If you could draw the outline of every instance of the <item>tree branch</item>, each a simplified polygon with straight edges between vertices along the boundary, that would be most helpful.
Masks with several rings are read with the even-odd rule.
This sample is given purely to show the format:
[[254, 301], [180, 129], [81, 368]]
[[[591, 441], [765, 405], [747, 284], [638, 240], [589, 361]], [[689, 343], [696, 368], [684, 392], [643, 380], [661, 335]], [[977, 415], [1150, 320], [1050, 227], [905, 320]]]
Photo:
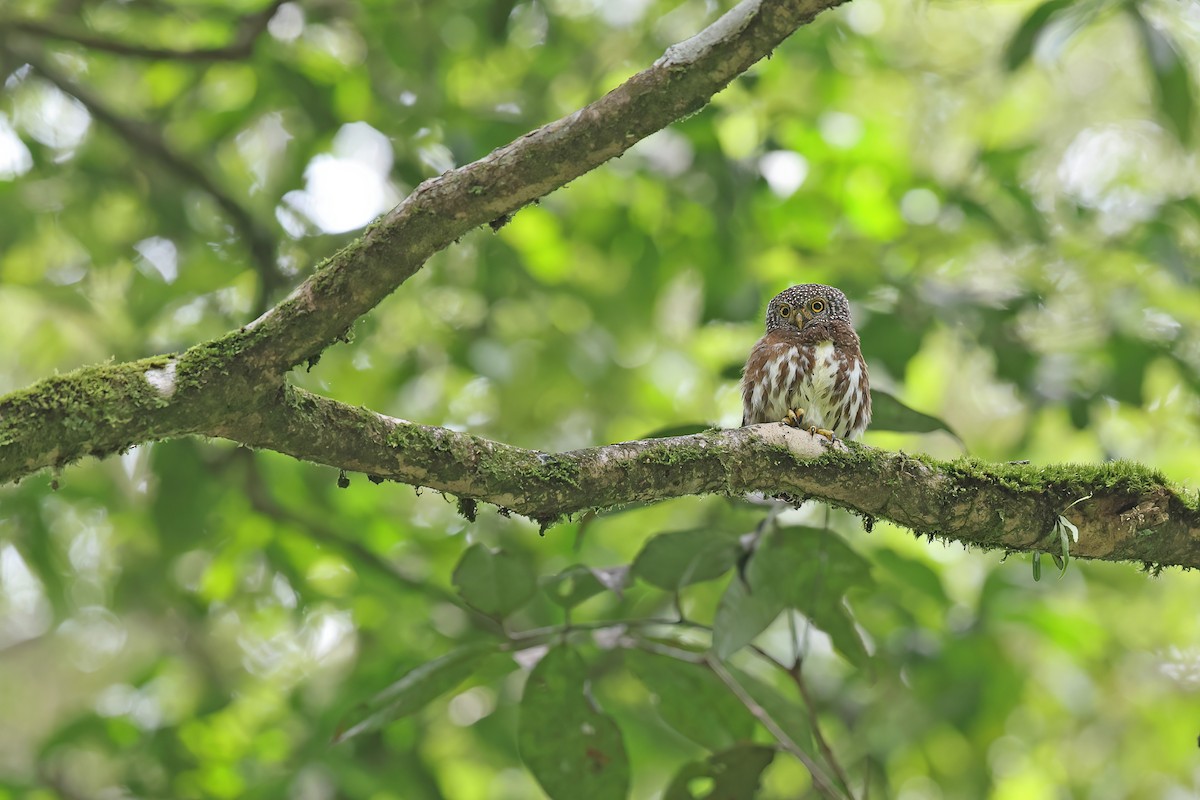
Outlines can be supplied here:
[[1061, 513], [1079, 527], [1079, 541], [1071, 545], [1071, 557], [1149, 563], [1161, 566], [1200, 567], [1200, 515], [1195, 497], [1186, 497], [1158, 472], [1127, 462], [1086, 465], [987, 464], [966, 459], [949, 462], [851, 444], [851, 449], [827, 447], [819, 437], [778, 424], [608, 445], [554, 454], [523, 449], [443, 428], [419, 425], [290, 388], [279, 396], [276, 411], [246, 416], [215, 433], [232, 439], [316, 462], [490, 503], [547, 524], [583, 511], [706, 493], [737, 497], [753, 492], [823, 500], [870, 518], [885, 519], [918, 532], [982, 547], [1019, 551], [1061, 552], [1061, 541], [1051, 533]]
[[280, 282], [281, 278], [275, 262], [276, 239], [255, 220], [252, 214], [214, 181], [208, 173], [194, 162], [175, 153], [157, 131], [148, 126], [121, 116], [97, 96], [56, 70], [39, 54], [18, 50], [17, 54], [44, 78], [78, 101], [97, 119], [108, 126], [124, 139], [135, 152], [150, 156], [187, 183], [191, 184], [210, 196], [227, 216], [249, 250], [260, 280], [257, 304], [260, 310], [265, 307], [271, 292]]
[[187, 49], [154, 47], [114, 40], [84, 32], [68, 30], [40, 20], [10, 20], [0, 23], [0, 28], [6, 28], [44, 39], [52, 39], [80, 45], [89, 49], [113, 53], [122, 56], [148, 59], [205, 62], [236, 60], [247, 58], [251, 54], [255, 43], [279, 8], [287, 0], [274, 0], [267, 7], [260, 11], [242, 17], [237, 23], [237, 32], [228, 44], [220, 47]]
[[668, 50], [655, 64], [589, 106], [500, 148], [481, 160], [425, 183], [257, 322], [176, 355], [77, 370], [0, 398], [0, 480], [17, 480], [47, 466], [61, 467], [86, 455], [106, 456], [140, 443], [189, 434], [219, 436], [300, 458], [497, 504], [547, 524], [574, 512], [704, 493], [736, 497], [750, 492], [819, 498], [873, 518], [887, 519], [917, 531], [986, 547], [1054, 552], [1062, 543], [1050, 535], [1060, 514], [1067, 513], [1081, 532], [1072, 556], [1200, 568], [1200, 520], [1194, 499], [1185, 498], [1158, 473], [1127, 463], [1081, 466], [986, 465], [969, 461], [943, 462], [863, 447], [828, 450], [810, 435], [775, 425], [613, 445], [555, 454], [524, 450], [466, 434], [399, 420], [289, 387], [283, 376], [293, 365], [314, 357], [422, 265], [429, 256], [478, 224], [501, 218], [627, 149], [636, 141], [694, 110], [798, 27], [841, 0], [745, 1], [697, 36]]
[[622, 153], [645, 137], [702, 108], [711, 97], [767, 54], [799, 27], [846, 0], [745, 0], [695, 37], [668, 49], [658, 61], [588, 106], [525, 135], [477, 161], [420, 184], [404, 201], [369, 227], [364, 236], [332, 257], [290, 297], [252, 324], [263, 335], [252, 348], [281, 372], [318, 355], [324, 347], [344, 336], [353, 323], [420, 269], [428, 258], [474, 228], [489, 222], [498, 227], [519, 209]]

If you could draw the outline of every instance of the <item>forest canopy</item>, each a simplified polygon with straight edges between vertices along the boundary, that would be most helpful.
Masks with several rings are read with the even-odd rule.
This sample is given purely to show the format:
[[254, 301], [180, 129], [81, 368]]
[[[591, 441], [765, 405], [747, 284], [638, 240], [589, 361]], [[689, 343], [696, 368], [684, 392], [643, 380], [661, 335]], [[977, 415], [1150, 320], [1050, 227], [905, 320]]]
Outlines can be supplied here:
[[[0, 797], [606, 798], [633, 797], [1173, 797], [1195, 792], [1200, 644], [1193, 567], [1200, 460], [1200, 207], [1194, 150], [1200, 19], [1191, 5], [1153, 0], [1008, 3], [763, 2], [508, 0], [407, 3], [329, 0], [11, 0], [0, 12], [0, 337], [0, 465], [11, 482], [0, 493]], [[772, 294], [802, 281], [836, 285], [848, 295], [879, 402], [863, 447], [829, 451], [740, 430], [739, 374]], [[865, 508], [872, 479], [902, 496], [937, 482], [941, 492]], [[1129, 530], [1118, 551], [1096, 533], [1113, 518]], [[638, 465], [586, 473], [580, 454]], [[788, 503], [746, 496], [747, 488], [786, 490]], [[40, 423], [62, 435], [32, 456]], [[1011, 500], [1043, 527], [1003, 517]]]

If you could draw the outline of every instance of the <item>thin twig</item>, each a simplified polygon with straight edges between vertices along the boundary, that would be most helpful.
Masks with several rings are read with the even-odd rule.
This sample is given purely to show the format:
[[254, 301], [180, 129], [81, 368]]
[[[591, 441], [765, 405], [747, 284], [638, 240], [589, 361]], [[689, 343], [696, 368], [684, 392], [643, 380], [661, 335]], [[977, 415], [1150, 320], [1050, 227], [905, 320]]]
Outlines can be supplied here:
[[798, 658], [792, 667], [786, 670], [796, 686], [802, 698], [808, 716], [814, 739], [820, 752], [847, 794], [853, 797], [848, 777], [822, 732], [819, 723], [819, 717], [810, 692], [802, 675], [802, 661]]
[[41, 38], [73, 43], [91, 49], [135, 58], [200, 62], [213, 62], [245, 59], [252, 53], [255, 43], [267, 27], [270, 20], [286, 0], [274, 0], [266, 8], [240, 18], [236, 24], [237, 28], [234, 38], [227, 44], [219, 47], [201, 48], [182, 48], [156, 47], [110, 39], [85, 32], [68, 30], [41, 20], [21, 19], [0, 22], [0, 28], [6, 28]]
[[209, 174], [194, 161], [175, 153], [156, 130], [148, 125], [121, 116], [96, 95], [52, 67], [41, 55], [21, 50], [16, 53], [44, 78], [85, 106], [92, 116], [104, 123], [124, 139], [134, 151], [150, 156], [181, 178], [209, 195], [224, 212], [249, 249], [260, 280], [255, 312], [265, 310], [272, 292], [282, 281], [275, 262], [276, 239], [229, 193], [216, 184]]
[[800, 748], [764, 708], [755, 701], [714, 654], [709, 653], [704, 660], [707, 665], [759, 722], [775, 737], [782, 747], [799, 760], [809, 770], [815, 788], [824, 796], [832, 798], [851, 797], [848, 792], [842, 792], [834, 783], [822, 767]]
[[[797, 610], [791, 607], [788, 611], [789, 628], [791, 633], [793, 646], [793, 661], [786, 671], [801, 695], [817, 747], [847, 794], [853, 797], [848, 777], [830, 746], [821, 729], [817, 710], [802, 674], [803, 653], [809, 651], [809, 641], [813, 628], [811, 623], [805, 626], [805, 641], [802, 649], [797, 627]], [[830, 527], [832, 506], [825, 503], [824, 530], [832, 532]]]
[[599, 620], [549, 626], [512, 633], [507, 637], [512, 641], [517, 642], [557, 636], [564, 631], [568, 633], [576, 631], [590, 631], [623, 626], [628, 627], [673, 626], [702, 627], [675, 619], [649, 618], [631, 619]]

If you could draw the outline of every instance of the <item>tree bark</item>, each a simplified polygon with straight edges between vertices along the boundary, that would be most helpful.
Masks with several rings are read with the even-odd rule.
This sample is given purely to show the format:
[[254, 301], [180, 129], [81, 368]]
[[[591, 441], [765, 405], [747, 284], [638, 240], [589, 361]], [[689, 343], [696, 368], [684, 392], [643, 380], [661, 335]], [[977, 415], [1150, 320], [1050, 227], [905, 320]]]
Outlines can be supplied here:
[[828, 447], [806, 433], [773, 425], [619, 444], [555, 454], [526, 450], [441, 428], [419, 425], [314, 395], [288, 385], [285, 374], [298, 364], [310, 362], [439, 251], [479, 224], [501, 225], [520, 208], [612, 158], [650, 134], [694, 112], [798, 28], [845, 0], [745, 0], [700, 34], [670, 48], [659, 60], [592, 104], [503, 146], [480, 160], [426, 182], [325, 263], [284, 300], [239, 330], [176, 354], [76, 370], [0, 398], [0, 480], [18, 480], [47, 467], [60, 468], [88, 455], [104, 457], [138, 444], [186, 435], [218, 436], [311, 461], [492, 503], [547, 524], [574, 513], [706, 492], [735, 497], [751, 492], [819, 499], [924, 532], [990, 548], [1061, 551], [1055, 525], [1065, 511], [1080, 531], [1072, 556], [1200, 567], [1197, 506], [1154, 472], [1132, 464], [1050, 467], [936, 461], [857, 445]]

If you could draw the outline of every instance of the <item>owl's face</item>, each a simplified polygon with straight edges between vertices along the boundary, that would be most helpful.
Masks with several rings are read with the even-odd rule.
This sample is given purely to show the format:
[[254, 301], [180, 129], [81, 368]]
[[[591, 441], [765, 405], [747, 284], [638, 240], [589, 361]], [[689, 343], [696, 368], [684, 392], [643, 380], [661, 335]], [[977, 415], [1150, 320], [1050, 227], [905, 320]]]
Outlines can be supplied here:
[[791, 287], [773, 298], [768, 305], [766, 317], [766, 328], [768, 332], [781, 328], [789, 327], [800, 330], [819, 322], [841, 321], [850, 324], [850, 316], [848, 302], [844, 294], [836, 288], [819, 284], [803, 284]]

